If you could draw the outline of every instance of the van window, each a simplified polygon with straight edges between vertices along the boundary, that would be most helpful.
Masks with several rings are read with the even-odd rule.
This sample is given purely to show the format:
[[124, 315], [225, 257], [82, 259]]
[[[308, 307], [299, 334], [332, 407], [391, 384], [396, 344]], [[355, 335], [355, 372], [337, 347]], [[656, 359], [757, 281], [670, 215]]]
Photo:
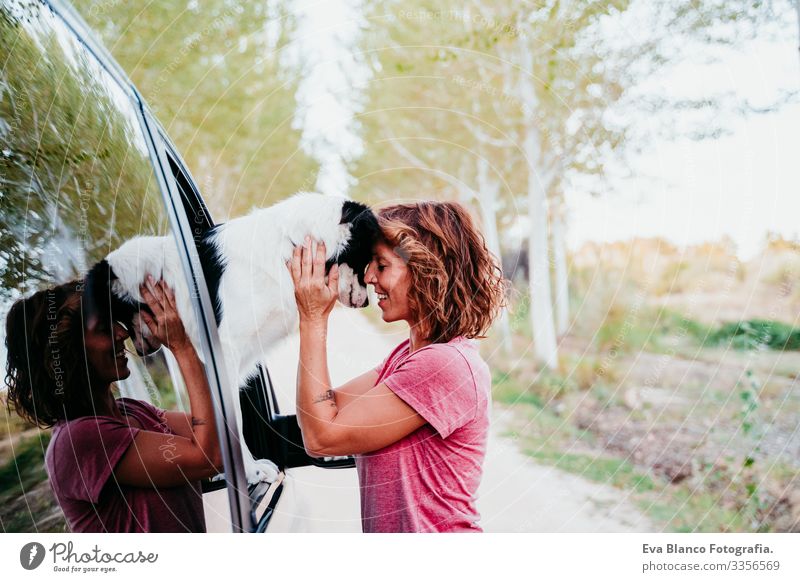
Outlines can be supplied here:
[[[154, 172], [134, 95], [106, 69], [101, 61], [84, 46], [62, 19], [43, 3], [27, 0], [4, 2], [0, 8], [0, 45], [7, 48], [0, 74], [0, 313], [4, 316], [13, 301], [47, 286], [83, 276], [89, 268], [126, 240], [137, 235], [170, 235], [168, 220]], [[165, 408], [181, 407], [185, 400], [174, 363], [162, 351], [144, 360], [130, 357], [131, 378], [119, 384], [123, 395], [149, 400]]]

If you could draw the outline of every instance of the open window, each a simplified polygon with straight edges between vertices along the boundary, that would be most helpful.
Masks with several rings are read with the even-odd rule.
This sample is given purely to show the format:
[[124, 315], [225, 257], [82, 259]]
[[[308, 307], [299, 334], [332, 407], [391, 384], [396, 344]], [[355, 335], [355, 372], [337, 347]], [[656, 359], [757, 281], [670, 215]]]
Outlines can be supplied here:
[[[307, 455], [303, 447], [302, 435], [295, 415], [282, 415], [266, 365], [262, 364], [246, 385], [241, 387], [239, 394], [242, 410], [243, 430], [248, 447], [255, 457], [269, 459], [283, 471], [293, 468], [312, 465], [328, 468], [354, 467], [353, 458], [316, 459]], [[165, 134], [161, 133], [166, 161], [180, 203], [174, 205], [182, 211], [185, 228], [198, 253], [197, 243], [207, 231], [215, 226], [213, 219], [189, 172], [185, 168], [178, 154]], [[247, 488], [249, 507], [243, 529], [251, 531], [264, 531], [283, 489], [282, 475], [275, 484], [261, 483]], [[211, 493], [226, 488], [229, 494], [235, 494], [228, 479], [217, 478], [204, 484], [204, 491]], [[241, 468], [241, 454], [239, 448], [229, 446], [231, 459]], [[216, 322], [211, 311], [205, 314], [206, 322]], [[232, 417], [226, 414], [226, 420]]]
[[[241, 387], [240, 398], [242, 408], [245, 439], [252, 453], [258, 458], [266, 458], [276, 463], [281, 470], [310, 465], [331, 468], [354, 467], [353, 457], [318, 459], [306, 455], [302, 442], [302, 435], [295, 415], [282, 415], [266, 364], [261, 364], [256, 375], [250, 378], [245, 386]], [[191, 227], [193, 239], [197, 242], [203, 234], [215, 224], [202, 197], [189, 173], [184, 167], [174, 149], [168, 144], [167, 151], [170, 170], [175, 180], [184, 211]]]

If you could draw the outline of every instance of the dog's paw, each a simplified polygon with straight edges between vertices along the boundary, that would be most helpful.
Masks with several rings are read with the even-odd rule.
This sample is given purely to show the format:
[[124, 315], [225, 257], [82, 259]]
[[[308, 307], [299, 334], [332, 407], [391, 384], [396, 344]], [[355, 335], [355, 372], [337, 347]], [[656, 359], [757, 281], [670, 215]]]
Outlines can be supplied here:
[[278, 467], [272, 462], [266, 459], [259, 459], [247, 464], [245, 468], [247, 480], [249, 485], [253, 485], [262, 482], [273, 482], [277, 479], [279, 472]]

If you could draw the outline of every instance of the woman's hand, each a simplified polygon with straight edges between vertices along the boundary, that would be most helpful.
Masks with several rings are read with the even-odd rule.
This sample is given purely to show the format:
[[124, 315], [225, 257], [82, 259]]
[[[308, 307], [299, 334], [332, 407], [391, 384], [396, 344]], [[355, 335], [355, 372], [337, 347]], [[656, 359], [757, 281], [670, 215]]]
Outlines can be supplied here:
[[144, 310], [140, 311], [140, 316], [150, 330], [154, 337], [174, 353], [192, 346], [178, 313], [173, 290], [162, 280], [155, 283], [153, 277], [148, 275], [146, 282], [140, 286], [140, 293], [153, 314], [152, 316]]
[[167, 434], [159, 430], [141, 430], [135, 436], [133, 445], [126, 451], [114, 469], [114, 475], [121, 484], [137, 487], [173, 487], [184, 485], [189, 481], [210, 477], [223, 470], [223, 460], [216, 428], [214, 408], [205, 370], [185, 330], [177, 310], [173, 290], [162, 280], [157, 283], [149, 275], [145, 284], [140, 286], [141, 294], [153, 315], [141, 309], [140, 316], [156, 339], [172, 351], [178, 363], [189, 397], [190, 413], [166, 412], [165, 419], [173, 434]]
[[327, 285], [325, 281], [325, 264], [326, 250], [323, 241], [317, 244], [316, 252], [312, 254], [311, 245], [311, 239], [306, 237], [304, 245], [295, 247], [289, 266], [295, 289], [295, 296], [301, 320], [310, 321], [326, 320], [328, 315], [332, 309], [338, 296], [338, 265], [334, 264], [330, 269]]

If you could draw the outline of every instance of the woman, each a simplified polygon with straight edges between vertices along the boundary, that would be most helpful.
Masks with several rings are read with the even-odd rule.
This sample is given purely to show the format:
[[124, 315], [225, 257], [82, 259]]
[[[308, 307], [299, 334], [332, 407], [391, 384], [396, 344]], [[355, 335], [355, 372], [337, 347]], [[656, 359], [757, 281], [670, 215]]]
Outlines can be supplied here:
[[506, 286], [498, 266], [465, 208], [455, 203], [424, 202], [386, 207], [378, 213], [383, 239], [376, 247], [364, 280], [376, 291], [384, 322], [405, 320], [410, 326], [410, 338], [398, 345], [381, 365], [332, 391], [326, 361], [327, 320], [338, 293], [338, 270], [333, 266], [325, 283], [325, 250], [320, 244], [314, 253], [307, 238], [304, 248], [296, 248], [290, 265], [300, 317], [300, 359], [297, 393], [297, 412], [306, 450], [315, 457], [355, 454], [360, 483], [363, 531], [368, 532], [440, 531], [445, 532], [480, 531], [475, 503], [477, 489], [480, 482], [488, 432], [491, 378], [472, 338], [482, 337], [503, 304]]
[[142, 317], [156, 338], [172, 351], [178, 363], [190, 397], [191, 415], [161, 410], [145, 402], [127, 398], [115, 399], [112, 390], [116, 381], [130, 376], [123, 343], [129, 334], [122, 324], [108, 320], [109, 309], [91, 304], [78, 281], [41, 291], [14, 304], [7, 318], [7, 367], [8, 405], [23, 417], [42, 428], [54, 427], [45, 460], [51, 485], [72, 532], [205, 532], [205, 524], [199, 480], [217, 474], [222, 463], [209, 390], [203, 368], [179, 318], [171, 288], [150, 278], [140, 291], [153, 315], [142, 309]]

